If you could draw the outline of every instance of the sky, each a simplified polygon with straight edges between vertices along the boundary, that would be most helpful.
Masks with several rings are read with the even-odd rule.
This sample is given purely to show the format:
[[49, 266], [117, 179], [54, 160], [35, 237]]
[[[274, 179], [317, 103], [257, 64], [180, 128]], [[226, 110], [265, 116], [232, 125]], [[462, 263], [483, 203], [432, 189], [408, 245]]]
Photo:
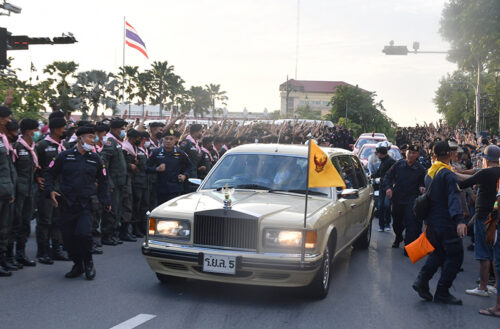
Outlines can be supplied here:
[[[239, 112], [246, 107], [249, 112], [278, 111], [280, 104], [279, 85], [295, 75], [297, 22], [297, 0], [98, 0], [77, 1], [73, 0], [8, 0], [13, 4], [22, 8], [22, 13], [0, 17], [0, 25], [16, 35], [27, 35], [31, 37], [54, 37], [72, 31], [79, 43], [72, 45], [34, 45], [27, 51], [10, 51], [9, 56], [16, 57], [13, 66], [21, 69], [20, 78], [29, 78], [30, 61], [40, 71], [54, 60], [78, 62], [81, 70], [99, 69], [116, 72], [122, 64], [124, 16], [137, 31], [147, 46], [149, 60], [135, 49], [126, 48], [125, 64], [147, 69], [153, 61], [167, 61], [186, 82], [187, 87], [194, 85], [219, 84], [228, 94], [228, 111]], [[397, 45], [407, 45], [410, 50], [414, 41], [420, 41], [420, 50], [446, 51], [450, 46], [439, 36], [439, 23], [445, 0], [301, 0], [300, 4], [299, 47], [297, 79], [302, 80], [318, 80], [343, 81], [377, 93], [377, 100], [382, 100], [389, 116], [400, 125], [436, 121], [440, 117], [432, 100], [439, 83], [439, 79], [456, 68], [455, 64], [448, 62], [444, 54], [410, 54], [406, 56], [386, 56], [380, 51], [393, 39]]]

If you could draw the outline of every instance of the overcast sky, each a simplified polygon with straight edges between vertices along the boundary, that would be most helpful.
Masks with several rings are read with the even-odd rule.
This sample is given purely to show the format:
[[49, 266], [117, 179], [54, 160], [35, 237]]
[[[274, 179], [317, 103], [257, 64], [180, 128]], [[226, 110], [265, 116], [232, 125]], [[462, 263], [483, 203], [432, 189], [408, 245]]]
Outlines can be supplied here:
[[[295, 64], [297, 0], [98, 0], [77, 1], [73, 0], [8, 0], [24, 9], [20, 15], [0, 16], [0, 24], [15, 34], [45, 37], [59, 36], [62, 32], [72, 32], [79, 42], [74, 45], [32, 46], [29, 51], [9, 52], [15, 59], [14, 66], [23, 69], [22, 78], [28, 78], [30, 61], [40, 70], [54, 60], [73, 60], [80, 64], [80, 70], [99, 69], [115, 72], [122, 62], [123, 16], [135, 28], [147, 46], [149, 60], [132, 48], [126, 49], [126, 64], [147, 68], [155, 60], [167, 60], [186, 82], [186, 86], [216, 83], [229, 93], [228, 110], [241, 112], [245, 106], [251, 112], [280, 109], [279, 84], [294, 76]], [[455, 69], [455, 65], [447, 61], [444, 55], [426, 54], [402, 56], [386, 56], [380, 50], [391, 40], [411, 48], [413, 41], [419, 41], [423, 50], [448, 50], [448, 44], [444, 42], [438, 32], [444, 0], [302, 0], [300, 4], [300, 42], [298, 79], [343, 81], [377, 93], [379, 100], [383, 100], [389, 116], [401, 125], [413, 125], [418, 122], [435, 120], [439, 118], [432, 100], [440, 78]]]

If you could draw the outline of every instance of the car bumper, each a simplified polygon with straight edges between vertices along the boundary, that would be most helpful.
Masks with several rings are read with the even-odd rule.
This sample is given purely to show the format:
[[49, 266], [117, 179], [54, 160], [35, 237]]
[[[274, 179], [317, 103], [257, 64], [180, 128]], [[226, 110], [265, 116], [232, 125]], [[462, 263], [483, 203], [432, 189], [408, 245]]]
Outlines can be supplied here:
[[[296, 287], [305, 286], [310, 283], [321, 265], [322, 255], [307, 255], [302, 263], [300, 255], [252, 252], [205, 248], [175, 244], [152, 240], [142, 245], [142, 252], [154, 272], [174, 276], [211, 281], [254, 285]], [[203, 253], [236, 257], [236, 275], [203, 272]]]

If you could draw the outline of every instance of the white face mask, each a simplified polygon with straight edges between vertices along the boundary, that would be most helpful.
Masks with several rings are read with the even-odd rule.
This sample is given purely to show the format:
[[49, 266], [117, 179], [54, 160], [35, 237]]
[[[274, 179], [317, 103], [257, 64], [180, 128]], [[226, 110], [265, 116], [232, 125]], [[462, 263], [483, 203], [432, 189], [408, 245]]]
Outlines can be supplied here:
[[103, 143], [106, 143], [108, 139], [109, 138], [105, 135], [105, 137], [104, 135], [102, 139]]
[[150, 141], [146, 141], [144, 144], [145, 149], [146, 148], [149, 148], [151, 144], [151, 142]]
[[82, 145], [82, 148], [87, 152], [89, 152], [93, 150], [93, 146], [84, 142]]

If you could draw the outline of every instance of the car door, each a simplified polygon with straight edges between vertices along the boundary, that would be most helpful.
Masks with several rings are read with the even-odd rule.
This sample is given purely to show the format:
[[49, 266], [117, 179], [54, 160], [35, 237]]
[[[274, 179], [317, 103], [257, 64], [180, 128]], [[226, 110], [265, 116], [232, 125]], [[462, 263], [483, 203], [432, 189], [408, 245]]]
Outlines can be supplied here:
[[356, 186], [354, 188], [358, 189], [359, 193], [359, 197], [356, 201], [356, 204], [353, 209], [353, 214], [355, 217], [354, 219], [356, 228], [355, 229], [356, 232], [355, 235], [363, 230], [366, 225], [367, 218], [369, 218], [369, 215], [372, 197], [372, 191], [368, 183], [367, 177], [359, 160], [356, 156], [350, 156], [350, 160], [352, 161], [354, 168], [356, 178], [355, 182]]
[[[338, 202], [344, 204], [345, 216], [343, 219], [343, 231], [344, 233], [342, 237], [343, 245], [350, 242], [354, 237], [357, 232], [355, 211], [357, 211], [356, 206], [359, 204], [358, 199], [345, 199], [338, 195]], [[353, 164], [348, 155], [341, 155], [333, 157], [333, 163], [339, 173], [344, 181], [347, 189], [352, 189], [357, 186], [355, 173]]]

